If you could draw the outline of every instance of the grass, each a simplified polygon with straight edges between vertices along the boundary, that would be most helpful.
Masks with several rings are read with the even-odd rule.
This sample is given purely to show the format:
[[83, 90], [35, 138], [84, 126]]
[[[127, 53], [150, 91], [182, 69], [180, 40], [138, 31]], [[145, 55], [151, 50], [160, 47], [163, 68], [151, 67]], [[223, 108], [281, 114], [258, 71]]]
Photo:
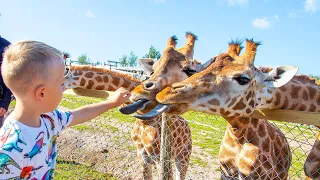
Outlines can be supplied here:
[[222, 138], [223, 138], [227, 123], [224, 119], [218, 116], [206, 115], [208, 114], [201, 113], [197, 113], [189, 111], [189, 112], [181, 116], [186, 119], [189, 123], [191, 130], [193, 145], [193, 146], [197, 146], [199, 147], [205, 152], [215, 157], [217, 157], [219, 152], [219, 148], [221, 143]]
[[98, 129], [94, 127], [87, 123], [85, 123], [71, 127], [73, 128], [80, 131], [99, 131], [104, 132], [106, 131], [114, 133], [118, 131], [119, 131], [119, 129], [111, 125], [107, 124], [100, 123], [96, 123], [99, 127]]
[[289, 177], [302, 178], [304, 178], [305, 177], [303, 167], [304, 160], [306, 159], [306, 155], [300, 151], [298, 150], [294, 150], [291, 147], [291, 150], [293, 150], [292, 156], [292, 162], [291, 166], [289, 170]]
[[199, 166], [204, 167], [208, 166], [208, 162], [204, 161], [200, 158], [195, 156], [191, 156], [190, 160], [190, 164], [194, 166]]
[[81, 177], [81, 179], [100, 179], [115, 180], [117, 179], [111, 175], [113, 174], [105, 174], [95, 171], [89, 166], [84, 165], [73, 162], [65, 161], [58, 159], [57, 162], [54, 179], [60, 180], [64, 180], [71, 179], [77, 177]]

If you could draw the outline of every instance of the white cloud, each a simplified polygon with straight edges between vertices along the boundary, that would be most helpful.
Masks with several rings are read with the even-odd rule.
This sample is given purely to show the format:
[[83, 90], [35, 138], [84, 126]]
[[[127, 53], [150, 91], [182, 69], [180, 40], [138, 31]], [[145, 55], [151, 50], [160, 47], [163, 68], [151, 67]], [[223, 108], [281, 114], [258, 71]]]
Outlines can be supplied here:
[[320, 0], [306, 0], [305, 2], [304, 9], [306, 12], [310, 12], [313, 13], [317, 11], [318, 9], [319, 11], [319, 8]]
[[280, 21], [280, 20], [278, 15], [274, 15], [273, 18], [274, 16], [275, 21]]
[[257, 18], [253, 20], [252, 25], [254, 28], [263, 29], [269, 29], [271, 26], [271, 22], [265, 17], [261, 17], [263, 18]]
[[226, 0], [228, 1], [228, 5], [231, 6], [236, 5], [240, 5], [248, 3], [249, 0]]
[[86, 12], [86, 16], [91, 18], [95, 18], [96, 16], [95, 15], [91, 10], [87, 10]]

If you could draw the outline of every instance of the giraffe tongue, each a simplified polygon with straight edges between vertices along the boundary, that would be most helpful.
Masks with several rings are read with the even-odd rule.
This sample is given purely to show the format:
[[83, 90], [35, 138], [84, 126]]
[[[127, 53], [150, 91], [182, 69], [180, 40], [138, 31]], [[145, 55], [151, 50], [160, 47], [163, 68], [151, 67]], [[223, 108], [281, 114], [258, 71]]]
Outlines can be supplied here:
[[143, 107], [143, 105], [147, 102], [149, 101], [145, 99], [140, 99], [142, 100], [139, 100], [135, 102], [132, 104], [126, 105], [128, 106], [122, 107], [120, 108], [119, 111], [124, 114], [131, 114], [135, 112], [142, 107]]
[[145, 114], [141, 114], [133, 115], [135, 117], [142, 120], [150, 120], [156, 117], [167, 110], [170, 106], [171, 105], [162, 104], [158, 104], [154, 109], [149, 112]]

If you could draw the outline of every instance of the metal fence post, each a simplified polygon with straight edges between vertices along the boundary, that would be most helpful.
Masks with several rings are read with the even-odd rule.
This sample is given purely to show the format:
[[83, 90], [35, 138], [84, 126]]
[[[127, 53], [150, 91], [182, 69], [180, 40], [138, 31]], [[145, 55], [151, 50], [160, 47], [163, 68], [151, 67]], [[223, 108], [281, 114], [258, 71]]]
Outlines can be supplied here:
[[160, 170], [160, 179], [163, 180], [169, 180], [171, 169], [171, 147], [172, 139], [171, 134], [172, 120], [171, 115], [167, 114], [168, 113], [163, 113], [162, 116], [162, 122], [161, 139], [161, 143], [160, 162], [161, 165]]

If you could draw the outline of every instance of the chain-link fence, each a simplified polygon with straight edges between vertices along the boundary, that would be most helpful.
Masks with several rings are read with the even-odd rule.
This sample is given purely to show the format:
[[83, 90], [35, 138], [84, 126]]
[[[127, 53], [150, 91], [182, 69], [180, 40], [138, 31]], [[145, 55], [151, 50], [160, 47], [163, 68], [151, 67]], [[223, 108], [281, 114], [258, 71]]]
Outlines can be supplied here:
[[[88, 122], [68, 128], [60, 133], [57, 144], [58, 148], [57, 168], [55, 172], [55, 179], [143, 179], [143, 174], [149, 176], [152, 174], [153, 179], [159, 179], [159, 166], [151, 163], [155, 162], [159, 162], [160, 150], [160, 136], [161, 118], [149, 123], [137, 123], [133, 117], [121, 114], [117, 109], [113, 109]], [[190, 111], [181, 116], [187, 121], [177, 117], [173, 118], [171, 130], [172, 130], [172, 144], [171, 149], [173, 176], [175, 180], [177, 170], [183, 175], [184, 168], [189, 164], [186, 174], [186, 179], [192, 179], [196, 180], [205, 179], [220, 179], [221, 174], [221, 170], [218, 157], [222, 140], [224, 136], [228, 122], [221, 117]], [[316, 139], [318, 131], [316, 127], [290, 123], [284, 123], [275, 121], [271, 121], [285, 136], [289, 144], [292, 156], [288, 179], [305, 179], [305, 175], [303, 167], [305, 161]], [[70, 95], [65, 94], [59, 108], [63, 110], [73, 109], [85, 105], [101, 101], [101, 99]], [[256, 134], [250, 132], [253, 136], [251, 141], [267, 141], [264, 139], [257, 139]], [[273, 153], [277, 156], [283, 152], [270, 148], [269, 153]], [[241, 157], [249, 162], [250, 154], [242, 154]], [[261, 157], [260, 166], [265, 167], [263, 157]], [[227, 163], [222, 169], [232, 170]], [[275, 139], [281, 139], [281, 135], [273, 134]], [[232, 153], [227, 155], [230, 161], [233, 157]], [[225, 149], [230, 151], [230, 147], [226, 144]], [[282, 162], [282, 172], [286, 170]], [[258, 168], [255, 171], [267, 171]], [[240, 137], [239, 141], [247, 140]], [[149, 167], [153, 173], [147, 171]], [[256, 130], [261, 132], [261, 128]], [[247, 133], [245, 137], [250, 137]], [[221, 155], [219, 159], [224, 159]], [[277, 144], [277, 140], [273, 141]], [[255, 152], [253, 148], [251, 152]], [[281, 160], [277, 159], [281, 164]]]

